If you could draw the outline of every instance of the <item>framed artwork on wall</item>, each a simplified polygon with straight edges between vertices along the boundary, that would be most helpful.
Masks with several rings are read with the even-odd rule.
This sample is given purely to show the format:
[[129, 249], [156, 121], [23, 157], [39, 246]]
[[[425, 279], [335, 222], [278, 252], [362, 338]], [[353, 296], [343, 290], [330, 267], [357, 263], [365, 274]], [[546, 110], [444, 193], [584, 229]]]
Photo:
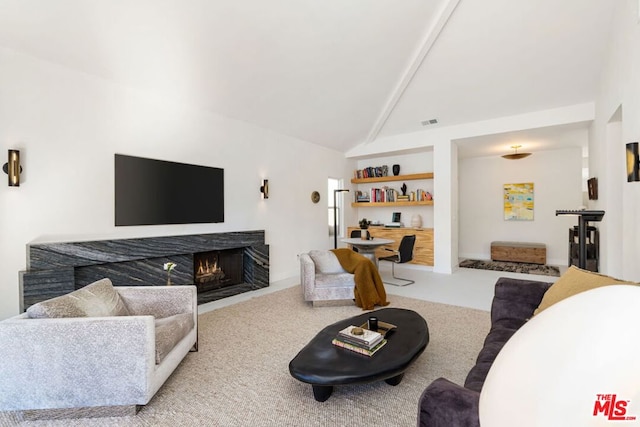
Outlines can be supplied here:
[[504, 184], [503, 193], [503, 202], [504, 220], [509, 221], [533, 221], [534, 217], [534, 183], [514, 183], [512, 184]]

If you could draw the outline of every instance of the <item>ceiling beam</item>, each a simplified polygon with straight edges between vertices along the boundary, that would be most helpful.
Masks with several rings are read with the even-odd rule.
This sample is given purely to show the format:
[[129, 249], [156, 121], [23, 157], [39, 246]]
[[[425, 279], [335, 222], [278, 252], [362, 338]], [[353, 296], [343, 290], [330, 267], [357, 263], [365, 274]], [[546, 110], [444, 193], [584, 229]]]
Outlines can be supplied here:
[[414, 55], [412, 60], [409, 65], [405, 70], [400, 79], [391, 93], [370, 131], [365, 142], [370, 143], [376, 139], [391, 114], [405, 91], [413, 79], [419, 68], [438, 38], [443, 29], [461, 0], [445, 0], [440, 11], [430, 27], [427, 31], [419, 48]]

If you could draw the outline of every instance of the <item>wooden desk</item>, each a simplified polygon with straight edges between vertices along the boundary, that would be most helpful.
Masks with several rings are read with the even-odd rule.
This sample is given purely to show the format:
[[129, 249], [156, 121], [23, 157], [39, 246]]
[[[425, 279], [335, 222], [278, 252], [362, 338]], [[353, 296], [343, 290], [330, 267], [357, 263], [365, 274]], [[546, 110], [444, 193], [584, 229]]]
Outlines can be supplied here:
[[[393, 244], [387, 246], [397, 250], [401, 241], [403, 236], [415, 234], [416, 238], [414, 249], [413, 259], [410, 263], [419, 265], [434, 266], [434, 250], [433, 229], [429, 228], [413, 228], [409, 227], [395, 228], [390, 228], [374, 226], [370, 226], [368, 230], [371, 236], [377, 238], [394, 240]], [[377, 257], [384, 256], [388, 256], [389, 252], [379, 248], [376, 252]], [[352, 230], [359, 230], [359, 227], [348, 227], [347, 234], [350, 235]]]

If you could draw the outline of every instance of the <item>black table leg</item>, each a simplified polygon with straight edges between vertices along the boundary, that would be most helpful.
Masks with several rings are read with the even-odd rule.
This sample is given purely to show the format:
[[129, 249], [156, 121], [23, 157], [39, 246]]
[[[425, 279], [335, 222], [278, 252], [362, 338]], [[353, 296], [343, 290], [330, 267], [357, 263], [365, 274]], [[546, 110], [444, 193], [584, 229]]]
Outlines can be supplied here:
[[333, 386], [312, 385], [315, 400], [320, 402], [324, 402], [325, 401], [331, 396], [333, 390]]
[[402, 381], [404, 374], [405, 373], [403, 373], [394, 377], [386, 379], [385, 382], [390, 385], [394, 386], [398, 385]]

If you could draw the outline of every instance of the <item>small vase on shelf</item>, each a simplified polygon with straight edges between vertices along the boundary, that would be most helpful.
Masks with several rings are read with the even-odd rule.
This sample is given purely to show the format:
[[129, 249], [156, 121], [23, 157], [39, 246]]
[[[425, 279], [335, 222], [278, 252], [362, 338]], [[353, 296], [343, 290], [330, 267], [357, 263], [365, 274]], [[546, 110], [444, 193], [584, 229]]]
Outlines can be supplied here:
[[173, 285], [172, 284], [171, 279], [171, 271], [178, 265], [172, 262], [168, 262], [163, 264], [163, 268], [166, 272], [167, 270], [167, 281], [166, 285], [169, 286]]
[[393, 175], [398, 176], [400, 172], [400, 166], [399, 164], [395, 164], [393, 165], [392, 166]]

